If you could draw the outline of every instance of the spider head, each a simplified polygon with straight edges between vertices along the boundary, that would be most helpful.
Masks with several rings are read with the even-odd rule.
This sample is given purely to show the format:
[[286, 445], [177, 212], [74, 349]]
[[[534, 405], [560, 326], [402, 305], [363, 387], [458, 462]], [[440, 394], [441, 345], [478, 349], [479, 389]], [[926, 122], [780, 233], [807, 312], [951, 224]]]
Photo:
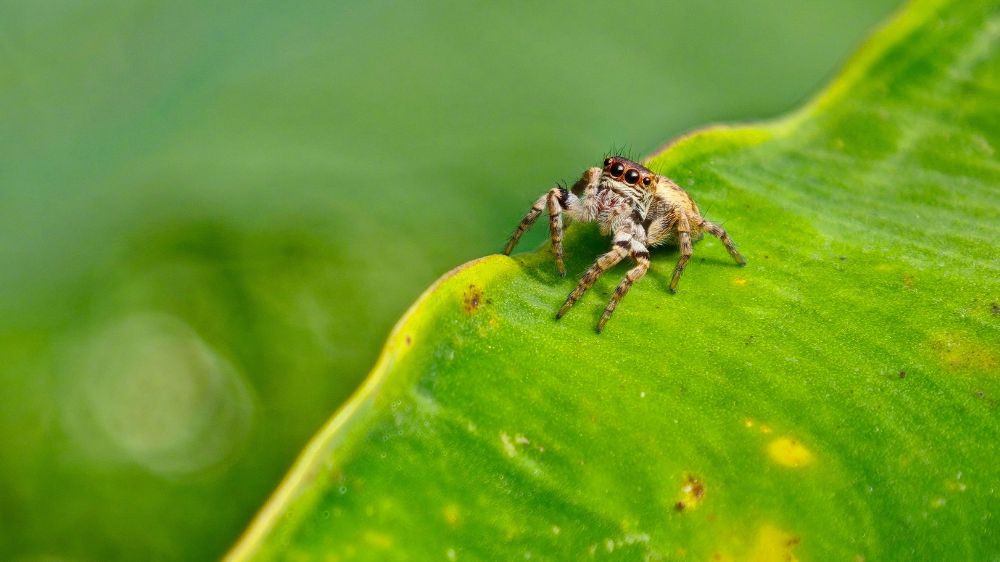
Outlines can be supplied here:
[[637, 188], [653, 191], [656, 181], [656, 175], [651, 171], [640, 164], [622, 157], [616, 156], [606, 158], [603, 164], [602, 179], [612, 182], [622, 183], [633, 189]]

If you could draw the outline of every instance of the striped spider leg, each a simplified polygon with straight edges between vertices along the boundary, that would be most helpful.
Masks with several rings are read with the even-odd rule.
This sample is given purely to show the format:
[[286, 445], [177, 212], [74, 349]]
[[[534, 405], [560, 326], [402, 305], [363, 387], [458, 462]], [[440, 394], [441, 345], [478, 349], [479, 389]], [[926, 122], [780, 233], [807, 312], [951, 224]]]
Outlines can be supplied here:
[[631, 257], [636, 263], [617, 286], [598, 323], [596, 330], [600, 333], [623, 297], [635, 282], [644, 276], [649, 267], [649, 252], [644, 243], [646, 238], [644, 229], [638, 222], [642, 217], [625, 207], [621, 216], [612, 222], [614, 234], [611, 250], [599, 257], [583, 276], [577, 286], [570, 294], [556, 315], [557, 320], [562, 317], [594, 283], [598, 277], [627, 257]]

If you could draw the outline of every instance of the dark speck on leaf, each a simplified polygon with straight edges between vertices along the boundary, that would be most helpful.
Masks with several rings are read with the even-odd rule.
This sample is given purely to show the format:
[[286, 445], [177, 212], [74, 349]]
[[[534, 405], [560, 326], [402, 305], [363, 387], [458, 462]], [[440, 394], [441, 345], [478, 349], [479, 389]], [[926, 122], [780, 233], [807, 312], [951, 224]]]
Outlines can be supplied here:
[[991, 312], [995, 315], [1000, 315], [1000, 304], [999, 304], [995, 302], [991, 303]]
[[898, 374], [898, 376], [901, 380], [902, 379], [906, 377], [906, 371], [904, 370], [900, 370]]
[[463, 307], [465, 312], [470, 314], [476, 311], [480, 306], [482, 299], [482, 293], [479, 288], [472, 284], [470, 284], [463, 297]]

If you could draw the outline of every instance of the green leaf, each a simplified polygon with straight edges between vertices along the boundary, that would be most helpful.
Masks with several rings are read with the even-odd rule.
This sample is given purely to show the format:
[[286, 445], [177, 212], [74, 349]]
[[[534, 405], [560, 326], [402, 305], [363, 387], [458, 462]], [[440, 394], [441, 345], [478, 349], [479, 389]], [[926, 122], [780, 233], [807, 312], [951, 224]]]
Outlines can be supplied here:
[[[778, 122], [753, 127], [708, 129], [683, 138], [649, 160], [649, 166], [686, 186], [709, 218], [723, 222], [750, 262], [737, 269], [716, 239], [699, 242], [676, 295], [666, 292], [676, 249], [657, 251], [650, 275], [633, 288], [601, 336], [592, 329], [624, 268], [609, 272], [561, 322], [552, 315], [576, 281], [557, 277], [547, 248], [512, 259], [495, 255], [461, 266], [431, 287], [398, 324], [365, 385], [313, 441], [229, 557], [233, 560], [282, 558], [450, 560], [576, 559], [665, 560], [985, 560], [1000, 557], [998, 525], [1000, 354], [1000, 167], [995, 152], [1000, 144], [1000, 10], [994, 2], [957, 0], [915, 2], [868, 42], [832, 85], [806, 108]], [[591, 224], [571, 229], [566, 242], [569, 271], [579, 274], [609, 243]]]
[[[787, 0], [629, 1], [631, 20], [655, 22], [655, 33], [638, 33], [633, 25], [607, 25], [607, 2], [485, 4], [435, 0], [412, 2], [93, 0], [0, 2], [0, 474], [0, 560], [198, 560], [219, 558], [232, 544], [316, 429], [361, 384], [395, 321], [428, 284], [455, 264], [496, 250], [497, 238], [540, 184], [568, 174], [614, 141], [644, 145], [715, 116], [774, 114], [789, 107], [825, 75], [853, 42], [899, 0], [818, 0], [787, 8]], [[622, 61], [635, 68], [658, 67], [610, 95], [598, 88], [575, 86]], [[543, 229], [531, 233], [530, 245], [543, 239]]]

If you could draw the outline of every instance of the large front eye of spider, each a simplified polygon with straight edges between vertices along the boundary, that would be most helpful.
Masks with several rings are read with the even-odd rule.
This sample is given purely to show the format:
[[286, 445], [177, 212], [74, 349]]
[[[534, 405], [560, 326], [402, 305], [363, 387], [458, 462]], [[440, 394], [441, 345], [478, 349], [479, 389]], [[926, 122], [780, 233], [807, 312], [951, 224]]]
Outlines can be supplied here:
[[615, 163], [610, 167], [609, 171], [612, 177], [619, 178], [623, 173], [625, 169], [624, 165], [620, 163]]
[[624, 175], [624, 180], [627, 184], [631, 185], [635, 185], [638, 181], [640, 177], [639, 172], [633, 169], [629, 169]]

